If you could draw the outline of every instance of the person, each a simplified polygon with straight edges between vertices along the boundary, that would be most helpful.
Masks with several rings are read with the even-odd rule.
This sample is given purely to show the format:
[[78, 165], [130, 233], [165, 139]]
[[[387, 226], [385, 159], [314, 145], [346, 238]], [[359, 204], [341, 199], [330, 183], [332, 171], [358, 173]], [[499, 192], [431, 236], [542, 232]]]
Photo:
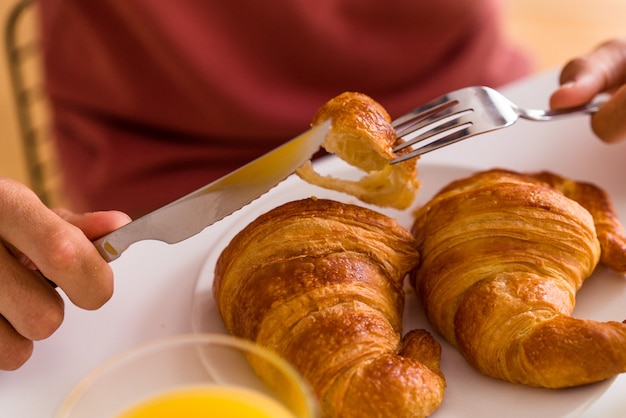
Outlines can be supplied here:
[[[95, 2], [76, 0], [44, 0], [40, 4], [47, 87], [53, 110], [54, 124], [71, 210], [46, 208], [28, 188], [7, 178], [0, 181], [0, 256], [0, 370], [18, 369], [31, 355], [34, 341], [49, 337], [63, 321], [63, 300], [45, 278], [49, 278], [79, 307], [96, 310], [113, 295], [113, 273], [90, 241], [124, 224], [133, 217], [150, 210], [224, 174], [305, 129], [318, 106], [345, 89], [371, 94], [396, 116], [441, 93], [471, 84], [498, 86], [529, 73], [531, 67], [523, 54], [503, 41], [495, 0], [445, 0], [425, 4], [411, 1], [399, 2], [394, 10], [385, 2], [350, 0], [331, 2], [286, 1], [269, 9], [266, 4], [250, 2], [243, 13], [239, 2], [154, 2], [150, 0]], [[615, 41], [564, 66], [561, 88], [552, 95], [552, 107], [566, 107], [584, 102], [600, 91], [615, 91], [624, 81], [626, 48], [621, 41]], [[615, 114], [626, 107], [620, 90], [592, 119], [602, 138], [614, 141], [626, 136], [623, 124]]]
[[242, 2], [190, 0], [171, 2], [147, 0], [92, 2], [77, 0], [43, 0], [39, 2], [46, 88], [53, 110], [53, 131], [63, 172], [64, 200], [77, 212], [114, 208], [136, 217], [172, 201], [245, 164], [305, 130], [319, 107], [343, 91], [356, 91], [370, 95], [396, 117], [439, 94], [471, 84], [499, 86], [529, 73], [532, 65], [527, 53], [504, 39], [499, 17], [501, 0], [443, 0], [436, 2], [396, 1], [392, 5], [380, 0], [276, 0], [270, 5], [250, 0]]

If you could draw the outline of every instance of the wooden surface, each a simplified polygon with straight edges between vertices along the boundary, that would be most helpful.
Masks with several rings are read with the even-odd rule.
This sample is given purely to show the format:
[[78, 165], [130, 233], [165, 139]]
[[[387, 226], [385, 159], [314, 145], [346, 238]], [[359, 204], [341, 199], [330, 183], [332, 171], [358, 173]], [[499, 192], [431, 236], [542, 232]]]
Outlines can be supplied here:
[[[606, 39], [618, 36], [626, 36], [626, 28], [623, 23], [626, 13], [626, 0], [504, 0], [504, 16], [507, 34], [513, 39], [532, 51], [536, 60], [536, 70], [540, 71], [559, 66], [573, 56], [587, 51]], [[9, 177], [26, 182], [26, 174], [19, 142], [15, 117], [7, 74], [6, 57], [4, 51], [0, 56], [0, 176]], [[0, 0], [0, 18], [4, 26], [8, 12], [16, 0]]]

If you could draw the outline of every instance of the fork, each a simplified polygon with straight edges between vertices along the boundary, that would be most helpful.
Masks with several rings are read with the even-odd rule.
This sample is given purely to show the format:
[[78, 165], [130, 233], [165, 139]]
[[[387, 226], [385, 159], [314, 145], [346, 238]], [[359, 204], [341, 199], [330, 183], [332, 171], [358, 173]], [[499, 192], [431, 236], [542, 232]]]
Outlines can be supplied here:
[[586, 114], [594, 113], [606, 100], [598, 100], [586, 105], [573, 108], [554, 110], [524, 109], [518, 106], [494, 89], [482, 86], [474, 86], [457, 90], [441, 96], [393, 121], [392, 125], [396, 130], [397, 137], [405, 140], [394, 148], [395, 153], [416, 144], [421, 143], [419, 147], [392, 160], [390, 164], [395, 164], [460, 141], [473, 136], [510, 126], [521, 118], [536, 121], [546, 121], [577, 113]]

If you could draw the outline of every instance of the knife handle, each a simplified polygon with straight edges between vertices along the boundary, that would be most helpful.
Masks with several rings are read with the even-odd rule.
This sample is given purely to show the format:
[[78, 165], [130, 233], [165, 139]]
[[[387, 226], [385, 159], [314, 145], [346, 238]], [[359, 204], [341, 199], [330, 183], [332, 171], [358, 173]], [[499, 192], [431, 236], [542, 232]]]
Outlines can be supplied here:
[[158, 235], [159, 230], [147, 227], [147, 219], [143, 218], [139, 218], [121, 227], [98, 239], [92, 242], [103, 258], [108, 262], [115, 260], [132, 244], [143, 240], [153, 239], [162, 240]]
[[92, 242], [102, 257], [108, 262], [110, 262], [118, 258], [124, 250], [118, 251], [109, 243], [108, 239], [109, 235]]

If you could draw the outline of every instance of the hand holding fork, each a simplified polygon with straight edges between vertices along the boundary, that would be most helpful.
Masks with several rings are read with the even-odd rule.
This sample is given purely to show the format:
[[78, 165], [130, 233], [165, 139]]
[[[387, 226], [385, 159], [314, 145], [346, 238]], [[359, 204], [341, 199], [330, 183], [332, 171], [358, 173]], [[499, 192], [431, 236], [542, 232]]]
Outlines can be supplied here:
[[494, 89], [482, 86], [473, 86], [454, 91], [441, 96], [395, 120], [392, 125], [396, 128], [397, 136], [405, 141], [394, 148], [394, 153], [416, 144], [420, 146], [394, 159], [392, 164], [407, 160], [468, 138], [484, 133], [510, 126], [521, 118], [536, 121], [546, 121], [577, 113], [588, 114], [594, 113], [605, 101], [599, 100], [574, 108], [554, 110], [524, 109], [518, 106]]

